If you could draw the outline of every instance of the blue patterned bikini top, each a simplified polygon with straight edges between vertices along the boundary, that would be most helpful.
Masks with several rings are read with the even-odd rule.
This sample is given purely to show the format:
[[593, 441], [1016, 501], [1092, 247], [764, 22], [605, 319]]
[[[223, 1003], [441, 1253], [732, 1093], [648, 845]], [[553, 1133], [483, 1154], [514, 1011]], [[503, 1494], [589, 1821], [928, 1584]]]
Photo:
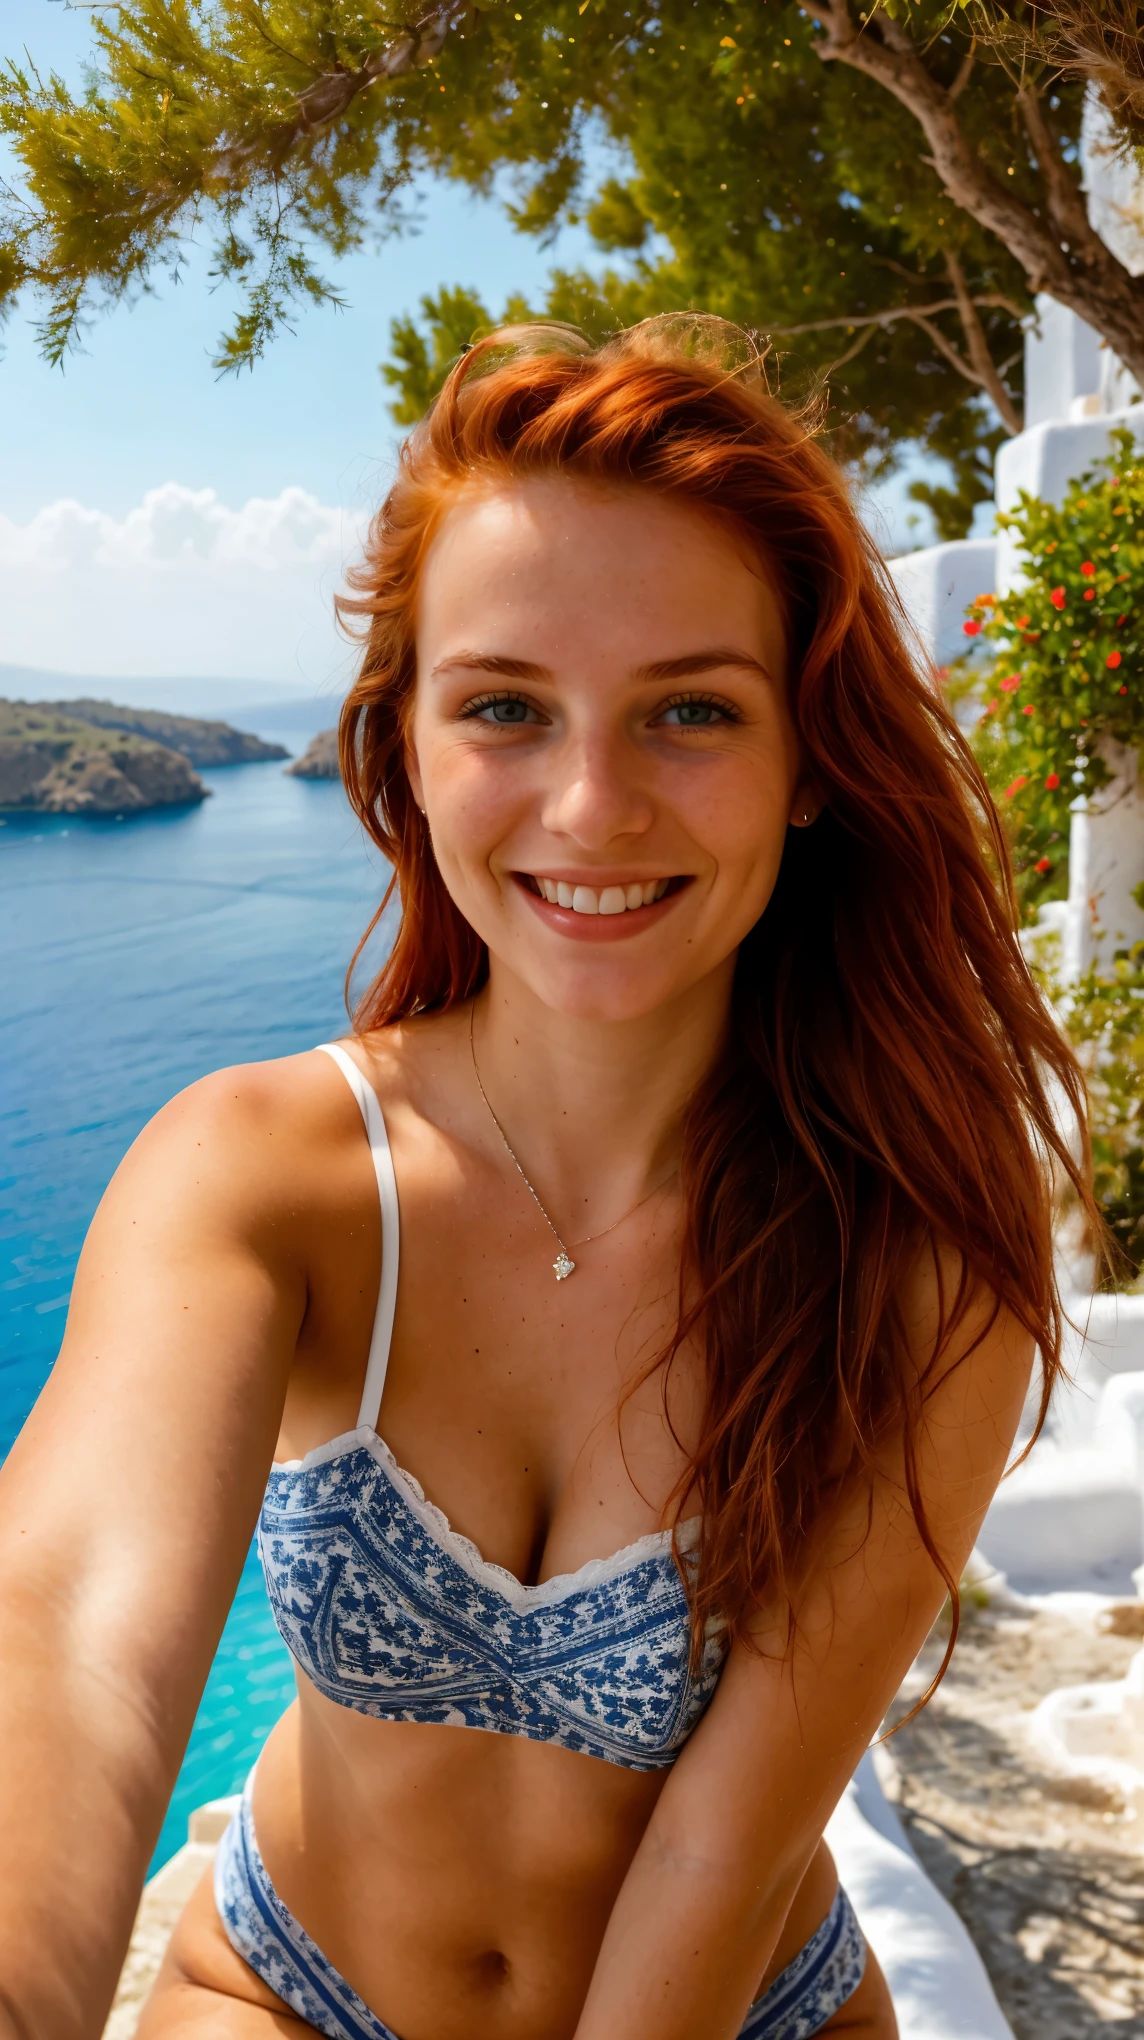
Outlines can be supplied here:
[[655, 1533], [605, 1559], [589, 1561], [576, 1572], [529, 1586], [482, 1556], [398, 1465], [376, 1430], [393, 1328], [399, 1259], [399, 1208], [392, 1158], [377, 1096], [344, 1049], [323, 1045], [344, 1073], [363, 1115], [379, 1188], [383, 1241], [380, 1289], [357, 1429], [271, 1470], [259, 1525], [260, 1551], [275, 1623], [299, 1667], [326, 1698], [377, 1718], [475, 1728], [542, 1741], [641, 1771], [669, 1766], [706, 1708], [717, 1682], [726, 1646], [713, 1624], [697, 1671], [690, 1671], [690, 1611], [667, 1531]]

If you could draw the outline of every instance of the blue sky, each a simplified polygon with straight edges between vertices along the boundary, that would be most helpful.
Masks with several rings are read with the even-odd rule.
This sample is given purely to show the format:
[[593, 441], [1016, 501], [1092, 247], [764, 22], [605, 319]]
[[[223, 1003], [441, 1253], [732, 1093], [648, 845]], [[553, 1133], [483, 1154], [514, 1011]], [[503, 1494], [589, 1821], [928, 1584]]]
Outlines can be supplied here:
[[[230, 503], [298, 484], [326, 503], [352, 503], [378, 486], [377, 463], [389, 455], [396, 434], [387, 417], [378, 366], [387, 351], [389, 321], [443, 282], [472, 284], [496, 307], [511, 289], [538, 285], [553, 260], [580, 260], [591, 248], [586, 236], [570, 231], [549, 254], [512, 229], [497, 201], [473, 199], [460, 187], [437, 182], [422, 193], [423, 231], [325, 268], [350, 304], [344, 314], [325, 309], [300, 313], [295, 335], [283, 334], [252, 373], [219, 379], [209, 361], [234, 299], [208, 285], [206, 251], [191, 251], [183, 284], [161, 282], [156, 293], [99, 320], [62, 372], [41, 362], [29, 323], [13, 320], [4, 334], [5, 354], [0, 373], [0, 511], [22, 520], [57, 495], [70, 494], [120, 516], [154, 484], [174, 478], [191, 488], [213, 487]], [[55, 66], [75, 80], [90, 42], [89, 16], [52, 0], [5, 0], [0, 13], [0, 54], [19, 54], [25, 44], [41, 69]]]
[[[474, 285], [495, 309], [512, 289], [536, 290], [551, 265], [592, 258], [588, 237], [572, 229], [547, 251], [512, 230], [497, 199], [477, 200], [458, 186], [436, 181], [422, 191], [420, 229], [328, 270], [349, 308], [304, 312], [251, 374], [219, 379], [209, 363], [232, 302], [210, 288], [205, 250], [190, 250], [183, 279], [99, 319], [62, 371], [43, 364], [28, 319], [16, 316], [4, 331], [0, 376], [0, 663], [98, 675], [231, 675], [306, 692], [339, 684], [348, 665], [331, 623], [330, 600], [363, 519], [383, 491], [398, 434], [387, 416], [379, 366], [387, 351], [389, 322], [442, 283]], [[0, 19], [0, 56], [30, 54], [38, 66], [77, 81], [90, 46], [90, 17], [56, 0], [5, 0]], [[900, 485], [886, 500], [901, 543]]]

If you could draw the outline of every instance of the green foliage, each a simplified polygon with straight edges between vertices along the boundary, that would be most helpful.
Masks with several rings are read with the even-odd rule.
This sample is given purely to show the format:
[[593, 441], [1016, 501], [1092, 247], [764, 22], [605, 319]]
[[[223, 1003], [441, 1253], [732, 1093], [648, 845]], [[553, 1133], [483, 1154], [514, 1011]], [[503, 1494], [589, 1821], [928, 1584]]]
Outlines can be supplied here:
[[459, 288], [442, 290], [436, 297], [423, 296], [420, 307], [430, 329], [428, 339], [410, 316], [391, 321], [391, 358], [383, 367], [383, 378], [400, 393], [389, 409], [398, 425], [414, 425], [425, 413], [449, 371], [466, 347], [495, 326], [476, 292]]
[[1033, 969], [1047, 995], [1054, 1002], [1084, 1074], [1087, 1088], [1096, 1198], [1119, 1252], [1102, 1279], [1105, 1288], [1136, 1287], [1144, 1270], [1144, 944], [1120, 953], [1105, 970], [1092, 969], [1065, 988], [1058, 977], [1059, 937], [1034, 946]]
[[595, 343], [645, 316], [638, 282], [612, 274], [594, 279], [584, 271], [553, 271], [542, 304], [534, 308], [524, 297], [511, 296], [495, 317], [475, 291], [459, 287], [421, 297], [422, 325], [407, 316], [391, 321], [390, 358], [382, 367], [383, 379], [399, 393], [388, 409], [398, 425], [412, 425], [422, 417], [460, 355], [479, 337], [503, 325], [526, 323], [554, 323], [575, 327]]
[[646, 244], [651, 228], [649, 218], [637, 201], [632, 188], [614, 179], [607, 179], [585, 215], [592, 238], [601, 249], [610, 252], [622, 250], [637, 254]]
[[1066, 1025], [1084, 1069], [1089, 1093], [1095, 1194], [1123, 1258], [1122, 1266], [1113, 1270], [1107, 1282], [1118, 1287], [1138, 1279], [1144, 1266], [1144, 946], [1138, 945], [1115, 962], [1110, 974], [1091, 972], [1068, 991]]
[[993, 499], [993, 459], [1006, 436], [1003, 427], [983, 425], [980, 411], [961, 404], [936, 423], [927, 440], [930, 451], [947, 459], [953, 472], [953, 486], [915, 480], [908, 488], [908, 499], [923, 504], [931, 513], [937, 543], [962, 538], [969, 532], [977, 505]]
[[1044, 900], [1066, 894], [1070, 803], [1108, 781], [1101, 739], [1138, 748], [1144, 741], [1144, 456], [1130, 433], [1120, 430], [1108, 458], [1071, 485], [1060, 508], [1022, 494], [1019, 509], [997, 520], [1017, 536], [1023, 555], [1022, 584], [1002, 601], [985, 592], [972, 606], [964, 629], [993, 655], [981, 688], [986, 699], [975, 734], [974, 746], [1010, 832], [1018, 891], [1025, 914], [1032, 918]]
[[[967, 354], [947, 266], [960, 264], [990, 353], [1020, 404], [1020, 320], [1030, 303], [1022, 268], [1005, 247], [956, 207], [919, 151], [919, 131], [909, 111], [869, 78], [821, 59], [822, 33], [791, 5], [735, 6], [728, 0], [651, 0], [643, 11], [600, 0], [449, 7], [454, 27], [441, 48], [393, 76], [375, 75], [396, 28], [355, 0], [130, 0], [93, 16], [95, 66], [85, 94], [12, 63], [0, 85], [0, 121], [22, 166], [24, 189], [0, 208], [0, 306], [27, 284], [41, 292], [43, 347], [58, 360], [101, 304], [162, 281], [191, 234], [213, 236], [217, 280], [238, 288], [241, 307], [216, 356], [221, 367], [249, 365], [300, 306], [336, 297], [323, 262], [400, 230], [410, 218], [409, 188], [424, 171], [442, 172], [483, 191], [507, 176], [516, 225], [543, 240], [565, 220], [584, 218], [602, 251], [630, 258], [630, 273], [580, 281], [577, 292], [646, 314], [696, 305], [777, 335], [787, 392], [801, 397], [830, 373], [837, 451], [885, 473], [912, 440], [950, 461], [953, 482], [933, 506], [945, 533], [965, 528], [990, 461], [995, 423], [954, 360]], [[1041, 180], [1003, 67], [976, 60], [957, 106], [984, 165], [1035, 204]], [[915, 0], [909, 30], [937, 82], [952, 84], [970, 49], [970, 31], [939, 0]], [[1078, 134], [1080, 90], [1061, 86], [1047, 119], [1067, 152]], [[405, 322], [392, 365], [411, 375]], [[593, 178], [601, 134], [612, 147], [603, 179]]]
[[414, 425], [425, 413], [457, 359], [477, 338], [504, 325], [550, 323], [574, 327], [595, 343], [644, 316], [638, 281], [609, 273], [595, 279], [583, 271], [553, 271], [542, 305], [533, 308], [524, 297], [511, 296], [495, 317], [474, 290], [457, 287], [421, 297], [422, 325], [407, 316], [391, 321], [391, 358], [382, 366], [383, 379], [399, 393], [388, 408], [396, 424]]

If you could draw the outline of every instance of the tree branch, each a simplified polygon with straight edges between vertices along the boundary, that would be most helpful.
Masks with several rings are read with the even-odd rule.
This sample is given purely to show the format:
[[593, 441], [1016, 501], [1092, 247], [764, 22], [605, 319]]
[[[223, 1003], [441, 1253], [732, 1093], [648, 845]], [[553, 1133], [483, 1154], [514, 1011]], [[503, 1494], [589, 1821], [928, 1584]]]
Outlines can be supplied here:
[[1014, 435], [1021, 430], [1021, 420], [1011, 396], [993, 359], [975, 301], [969, 289], [961, 263], [951, 247], [944, 251], [947, 271], [956, 296], [958, 309], [970, 361], [981, 385], [986, 391], [1009, 432]]
[[949, 98], [953, 103], [959, 98], [967, 85], [975, 65], [977, 40], [974, 35], [967, 51], [963, 57], [953, 81], [948, 89]]
[[833, 376], [841, 368], [845, 366], [856, 357], [867, 344], [876, 329], [872, 324], [860, 332], [851, 346], [839, 357], [831, 363], [825, 372], [827, 377]]
[[909, 316], [932, 316], [957, 308], [956, 299], [946, 298], [934, 304], [915, 308], [900, 307], [873, 314], [849, 315], [811, 321], [789, 326], [769, 328], [771, 332], [784, 336], [791, 336], [838, 329], [888, 327]]
[[963, 378], [978, 387], [982, 386], [981, 379], [965, 356], [922, 314], [914, 314], [912, 320], [926, 335], [937, 350]]
[[[279, 165], [303, 137], [342, 117], [361, 92], [383, 79], [392, 79], [431, 62], [444, 45], [449, 32], [469, 10], [471, 0], [438, 0], [438, 4], [425, 9], [408, 29], [402, 31], [380, 49], [371, 53], [357, 71], [339, 65], [317, 78], [296, 96], [294, 115], [274, 127], [274, 159]], [[262, 153], [259, 141], [253, 138], [225, 143], [217, 152], [213, 164], [225, 177], [241, 171], [244, 163]]]
[[[955, 296], [921, 307], [902, 306], [871, 314], [817, 320], [769, 330], [769, 337], [785, 338], [843, 328], [861, 333], [855, 344], [825, 371], [829, 376], [854, 357], [876, 329], [887, 329], [904, 320], [923, 330], [932, 345], [964, 380], [988, 393], [1009, 432], [1016, 433], [1022, 428], [1015, 406], [992, 357], [978, 313], [978, 305], [1010, 307], [1005, 299], [993, 294], [974, 298], [968, 289], [963, 271], [955, 256], [947, 255]], [[953, 310], [958, 311], [966, 337], [968, 355], [963, 355], [933, 322], [940, 314]]]
[[[1081, 255], [1070, 261], [1074, 236], [1070, 231], [1068, 250], [1060, 245], [1059, 224], [1053, 216], [1054, 233], [1036, 213], [995, 177], [963, 130], [954, 100], [928, 70], [905, 28], [882, 17], [859, 28], [851, 18], [847, 0], [801, 0], [804, 12], [826, 32], [817, 47], [821, 60], [841, 62], [869, 77], [900, 102], [920, 125], [929, 145], [933, 167], [951, 201], [999, 238], [1023, 266], [1034, 291], [1047, 291], [1098, 329], [1133, 373], [1144, 381], [1144, 280], [1135, 278], [1089, 228], [1081, 241]], [[1054, 149], [1038, 162], [1048, 195]]]
[[1093, 243], [1098, 250], [1104, 247], [1090, 225], [1081, 191], [1069, 172], [1045, 118], [1039, 95], [1033, 87], [1025, 84], [1016, 91], [1017, 102], [1045, 185], [1051, 215], [1073, 250], [1084, 258]]

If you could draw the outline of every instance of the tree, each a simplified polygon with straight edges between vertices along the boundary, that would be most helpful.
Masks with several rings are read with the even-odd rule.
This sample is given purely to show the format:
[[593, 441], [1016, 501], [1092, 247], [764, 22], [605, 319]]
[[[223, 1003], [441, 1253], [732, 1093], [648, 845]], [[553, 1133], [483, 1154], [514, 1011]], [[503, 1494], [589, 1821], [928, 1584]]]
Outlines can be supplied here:
[[[361, 11], [359, 0], [130, 0], [93, 20], [101, 69], [82, 98], [14, 63], [0, 92], [0, 118], [23, 164], [26, 193], [10, 195], [0, 220], [0, 306], [24, 288], [44, 294], [43, 343], [60, 360], [90, 313], [175, 265], [187, 234], [213, 223], [216, 272], [245, 286], [246, 302], [218, 357], [225, 368], [250, 364], [298, 301], [335, 295], [317, 262], [401, 226], [411, 180], [430, 167], [485, 189], [506, 169], [521, 181], [511, 209], [521, 230], [545, 237], [567, 218], [585, 217], [601, 251], [624, 259], [602, 279], [556, 277], [546, 311], [570, 294], [604, 320], [695, 303], [772, 334], [792, 393], [811, 392], [828, 372], [842, 450], [887, 467], [905, 440], [919, 440], [952, 463], [953, 487], [931, 494], [939, 523], [961, 530], [988, 483], [992, 445], [1020, 423], [1020, 322], [1041, 289], [1078, 309], [1144, 379], [1144, 288], [1087, 228], [1075, 161], [1083, 88], [1042, 62], [1017, 72], [1007, 52], [978, 42], [968, 9], [928, 0], [859, 12], [860, 0], [647, 0], [497, 0], [479, 9], [448, 0], [399, 27]], [[609, 175], [594, 174], [601, 134], [621, 152]], [[399, 335], [398, 376], [411, 374], [414, 326]], [[424, 340], [427, 359], [442, 341], [448, 320]]]
[[1062, 76], [1081, 81], [1096, 90], [1125, 143], [1139, 152], [1144, 146], [1144, 8], [1134, 0], [1049, 0], [1048, 6], [1010, 12], [988, 0], [980, 0], [980, 10], [974, 21], [980, 33], [1014, 65], [1049, 65]]

